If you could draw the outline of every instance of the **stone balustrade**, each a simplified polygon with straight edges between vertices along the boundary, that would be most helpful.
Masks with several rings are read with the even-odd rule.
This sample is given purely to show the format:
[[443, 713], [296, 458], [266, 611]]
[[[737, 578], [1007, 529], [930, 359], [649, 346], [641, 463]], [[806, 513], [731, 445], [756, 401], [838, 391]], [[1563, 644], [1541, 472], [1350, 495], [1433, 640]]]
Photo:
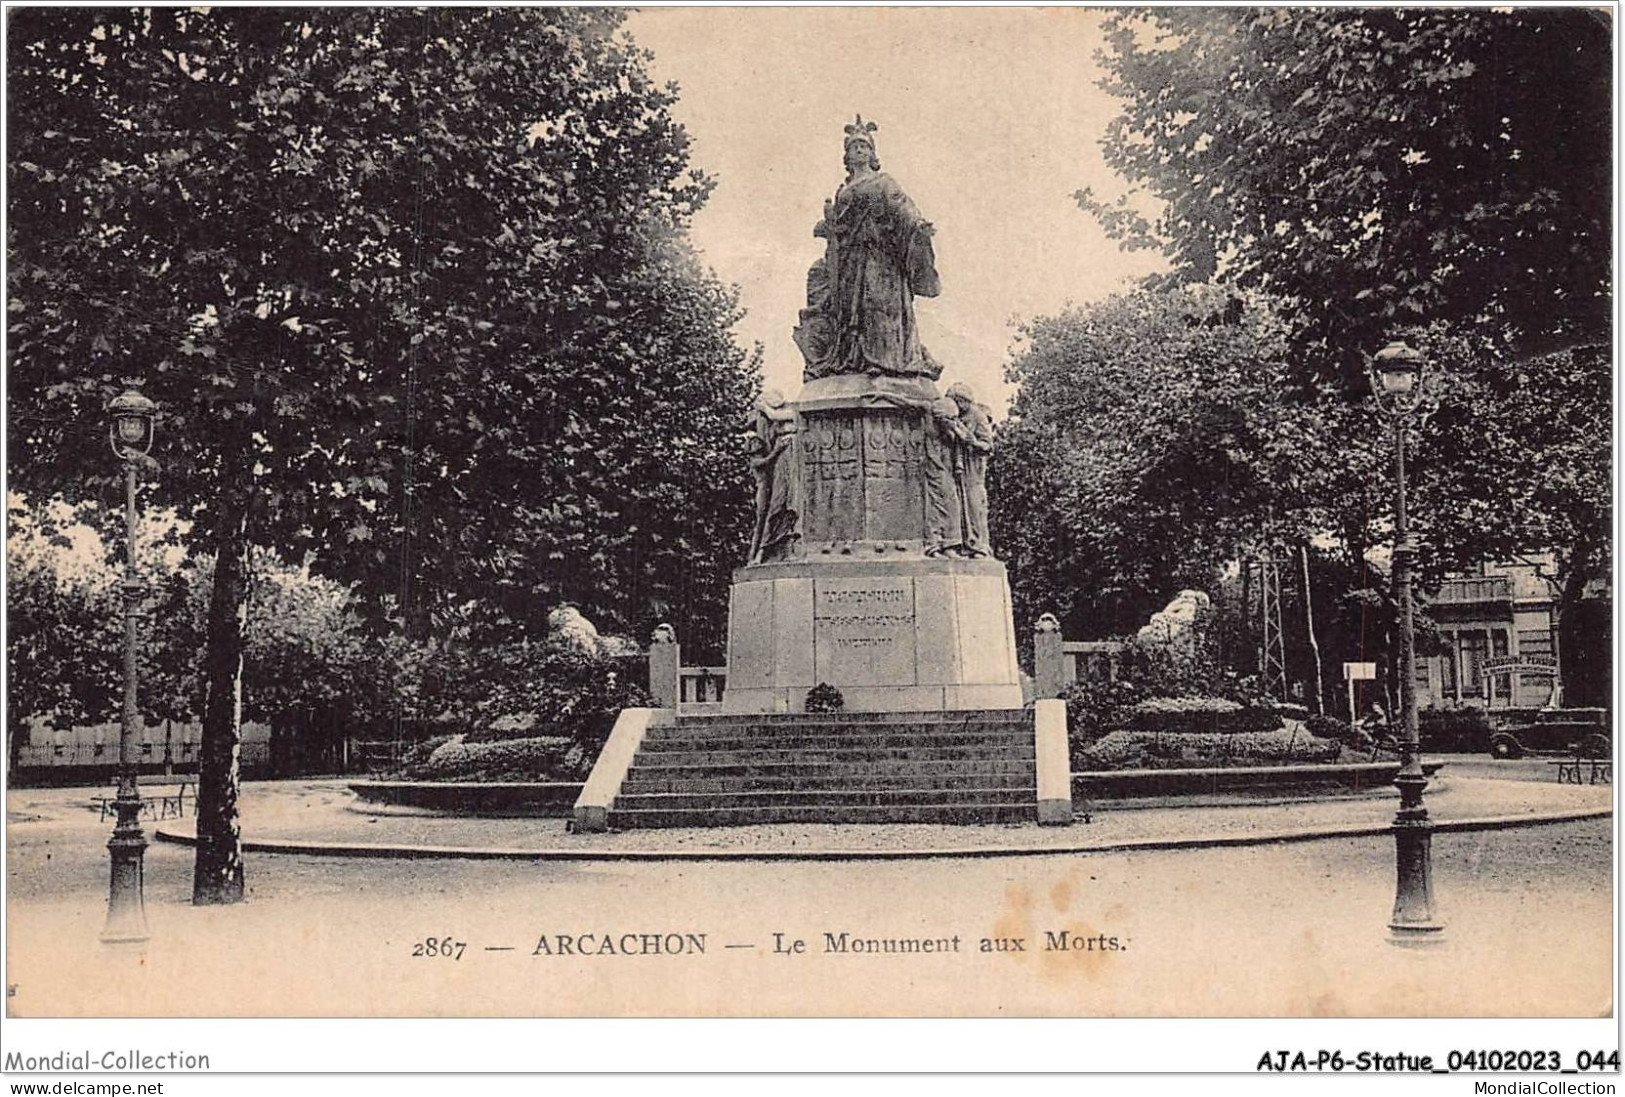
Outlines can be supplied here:
[[1080, 680], [1095, 681], [1110, 681], [1118, 678], [1122, 655], [1128, 645], [1121, 641], [1064, 641], [1057, 618], [1050, 614], [1043, 614], [1034, 625], [1034, 680], [1035, 696], [1041, 699], [1056, 698], [1070, 685]]

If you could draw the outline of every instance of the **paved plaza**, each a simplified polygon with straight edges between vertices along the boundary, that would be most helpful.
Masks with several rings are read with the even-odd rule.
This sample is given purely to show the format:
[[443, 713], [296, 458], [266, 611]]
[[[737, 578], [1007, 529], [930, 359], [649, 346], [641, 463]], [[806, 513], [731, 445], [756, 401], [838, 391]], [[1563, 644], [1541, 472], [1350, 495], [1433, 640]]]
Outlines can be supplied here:
[[[450, 819], [434, 813], [359, 804], [341, 782], [267, 784], [252, 790], [245, 807], [245, 841], [265, 851], [424, 854], [572, 859], [797, 859], [819, 857], [1000, 856], [1202, 846], [1275, 840], [1366, 836], [1386, 832], [1395, 811], [1391, 792], [1307, 798], [1184, 797], [1142, 806], [1134, 801], [1097, 805], [1090, 822], [1064, 827], [901, 824], [883, 825], [796, 824], [639, 830], [605, 834], [568, 834], [562, 819]], [[1444, 828], [1472, 828], [1581, 817], [1610, 809], [1610, 787], [1554, 784], [1539, 762], [1492, 769], [1462, 765], [1463, 776], [1442, 776], [1433, 782], [1428, 801], [1436, 822]], [[183, 839], [192, 835], [191, 821], [175, 821], [159, 829]], [[1545, 781], [1505, 780], [1500, 775], [1546, 777]]]
[[[191, 849], [156, 841], [146, 856], [150, 942], [143, 950], [107, 949], [98, 943], [106, 884], [105, 824], [87, 804], [93, 790], [13, 790], [8, 801], [8, 911], [14, 1015], [944, 1015], [1595, 1015], [1610, 1009], [1612, 817], [1437, 835], [1435, 885], [1450, 939], [1432, 951], [1397, 950], [1384, 939], [1393, 890], [1393, 843], [1383, 835], [1218, 847], [864, 861], [484, 861], [442, 857], [395, 859], [249, 853], [247, 903], [222, 909], [190, 906]], [[313, 832], [336, 819], [390, 840], [459, 834], [468, 845], [527, 843], [535, 849], [579, 842], [556, 820], [437, 820], [350, 813], [341, 782], [252, 783], [244, 796], [245, 838]], [[1326, 812], [1379, 821], [1392, 810], [1391, 796], [1321, 804], [1102, 812], [1089, 827], [953, 828], [959, 841], [1023, 843], [1174, 833]], [[1549, 809], [1606, 811], [1612, 789], [1559, 787], [1525, 764], [1441, 781], [1431, 804], [1439, 823]], [[831, 848], [815, 827], [662, 833], [671, 846]], [[835, 828], [852, 848], [940, 842], [924, 828]], [[414, 955], [426, 941], [461, 943], [460, 958]], [[887, 951], [898, 942], [955, 942], [924, 954]], [[589, 839], [604, 850], [650, 833]]]

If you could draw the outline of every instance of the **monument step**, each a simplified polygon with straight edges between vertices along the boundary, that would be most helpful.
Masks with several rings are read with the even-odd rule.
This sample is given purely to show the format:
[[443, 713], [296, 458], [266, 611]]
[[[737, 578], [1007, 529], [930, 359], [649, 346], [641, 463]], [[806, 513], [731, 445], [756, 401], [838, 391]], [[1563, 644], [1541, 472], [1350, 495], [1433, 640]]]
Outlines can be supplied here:
[[633, 761], [634, 767], [654, 766], [731, 766], [755, 764], [839, 763], [854, 764], [878, 762], [943, 762], [987, 760], [1032, 761], [1034, 748], [1029, 744], [1022, 747], [997, 746], [957, 747], [932, 746], [886, 747], [756, 748], [721, 750], [676, 750], [647, 751], [641, 748]]
[[1024, 730], [1018, 733], [958, 732], [925, 733], [898, 731], [811, 735], [794, 733], [717, 737], [646, 736], [639, 749], [651, 752], [709, 750], [795, 749], [851, 749], [924, 747], [1021, 749], [1033, 745], [1032, 733]]
[[1030, 789], [1036, 788], [1036, 776], [1030, 766], [1025, 773], [1000, 773], [966, 772], [943, 774], [900, 773], [892, 776], [870, 776], [832, 775], [751, 777], [685, 776], [678, 778], [634, 771], [619, 792], [623, 796], [670, 793], [798, 792], [823, 793], [858, 791], [958, 790], [968, 788]]
[[838, 780], [871, 777], [915, 776], [952, 777], [967, 774], [1032, 774], [1036, 765], [1030, 755], [1024, 758], [956, 758], [926, 761], [908, 760], [815, 761], [759, 762], [753, 760], [734, 764], [714, 764], [668, 765], [664, 754], [638, 760], [631, 770], [631, 779], [646, 777], [675, 780], [687, 778], [771, 778], [804, 777]]
[[944, 804], [866, 806], [845, 805], [825, 806], [763, 806], [704, 809], [658, 809], [612, 810], [607, 821], [613, 829], [733, 826], [790, 823], [885, 824], [916, 823], [960, 825], [1033, 822], [1037, 817], [1036, 802], [1026, 801], [969, 805]]
[[971, 805], [1036, 800], [1036, 786], [1015, 789], [970, 787], [951, 788], [855, 789], [794, 791], [764, 790], [725, 792], [684, 791], [665, 793], [620, 794], [614, 799], [613, 810], [664, 809], [716, 809], [758, 806], [827, 806], [943, 805], [948, 804]]
[[643, 745], [690, 744], [702, 747], [744, 743], [755, 746], [786, 744], [854, 743], [861, 744], [972, 744], [979, 742], [999, 744], [1033, 742], [1033, 729], [1025, 727], [972, 730], [913, 727], [896, 727], [880, 728], [854, 727], [843, 729], [758, 729], [721, 734], [690, 735], [670, 729], [652, 729], [643, 740]]
[[936, 726], [948, 724], [969, 726], [1000, 725], [1030, 726], [1030, 713], [1017, 709], [928, 711], [924, 712], [753, 713], [684, 715], [666, 729], [687, 733], [694, 730], [725, 729], [749, 726], [784, 728], [829, 725], [842, 728], [879, 724], [914, 724]]

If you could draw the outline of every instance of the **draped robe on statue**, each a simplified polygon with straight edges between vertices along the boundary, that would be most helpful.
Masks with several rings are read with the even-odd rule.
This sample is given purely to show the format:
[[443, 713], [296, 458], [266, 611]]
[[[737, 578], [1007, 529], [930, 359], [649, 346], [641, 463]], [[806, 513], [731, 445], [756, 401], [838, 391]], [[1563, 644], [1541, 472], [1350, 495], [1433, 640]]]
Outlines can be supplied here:
[[858, 173], [840, 187], [816, 233], [829, 239], [825, 256], [808, 274], [808, 303], [795, 336], [807, 360], [807, 379], [838, 374], [875, 374], [936, 377], [941, 371], [919, 343], [913, 300], [915, 296], [934, 297], [940, 292], [929, 225], [895, 180], [883, 172]]

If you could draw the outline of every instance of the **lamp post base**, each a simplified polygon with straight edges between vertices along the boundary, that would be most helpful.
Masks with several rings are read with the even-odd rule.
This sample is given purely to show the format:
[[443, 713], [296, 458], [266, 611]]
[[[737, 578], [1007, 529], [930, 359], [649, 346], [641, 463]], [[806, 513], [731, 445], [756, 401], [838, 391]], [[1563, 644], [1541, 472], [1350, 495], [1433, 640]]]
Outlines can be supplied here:
[[1393, 824], [1396, 853], [1396, 897], [1389, 925], [1391, 943], [1403, 946], [1429, 945], [1444, 940], [1444, 923], [1436, 917], [1431, 882], [1431, 841], [1433, 827], [1425, 808], [1421, 806], [1421, 788], [1426, 782], [1418, 774], [1400, 777], [1402, 806]]
[[125, 799], [122, 795], [114, 804], [119, 818], [107, 847], [111, 861], [110, 886], [107, 921], [99, 939], [105, 944], [145, 943], [149, 937], [144, 907], [144, 852], [148, 845], [138, 821], [140, 799]]

